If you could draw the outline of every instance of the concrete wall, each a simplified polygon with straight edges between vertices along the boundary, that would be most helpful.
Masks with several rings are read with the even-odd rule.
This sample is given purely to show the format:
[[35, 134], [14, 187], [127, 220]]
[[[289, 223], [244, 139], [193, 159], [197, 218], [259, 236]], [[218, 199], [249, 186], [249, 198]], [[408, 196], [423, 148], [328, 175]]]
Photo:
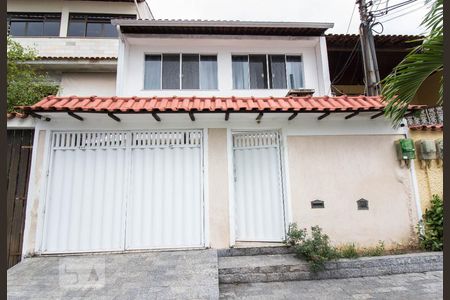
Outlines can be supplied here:
[[114, 96], [115, 94], [116, 77], [116, 73], [63, 73], [62, 76], [60, 86], [59, 95], [64, 96], [69, 96], [73, 95], [82, 96]]
[[[425, 209], [430, 207], [430, 202], [432, 198], [432, 195], [436, 194], [443, 198], [443, 167], [442, 162], [439, 162], [436, 160], [431, 161], [430, 167], [426, 167], [422, 164], [420, 160], [415, 159], [415, 168], [419, 191], [422, 210], [425, 213]], [[431, 140], [435, 140], [443, 138], [443, 131], [414, 130], [410, 132], [410, 137], [415, 141], [422, 139]]]
[[227, 130], [224, 128], [210, 128], [208, 131], [208, 158], [209, 196], [209, 231], [210, 246], [213, 248], [227, 248], [230, 244], [229, 204], [228, 181], [228, 168], [227, 145]]
[[[318, 225], [329, 235], [332, 241], [336, 244], [354, 242], [361, 246], [368, 246], [375, 245], [381, 240], [385, 242], [387, 247], [395, 242], [407, 243], [410, 238], [414, 237], [414, 227], [417, 222], [417, 212], [412, 192], [410, 172], [408, 168], [401, 168], [397, 160], [394, 145], [394, 141], [402, 136], [389, 135], [381, 136], [292, 136], [288, 137], [289, 164], [287, 168], [290, 176], [292, 211], [293, 221], [298, 223], [302, 227], [308, 227]], [[361, 198], [367, 199], [369, 203], [369, 210], [358, 210], [356, 201]], [[316, 199], [323, 200], [326, 208], [312, 210], [310, 202]]]
[[[329, 74], [326, 47], [324, 39], [317, 37], [261, 37], [239, 36], [213, 37], [195, 36], [147, 37], [142, 36], [138, 37], [126, 35], [126, 42], [119, 55], [118, 74], [124, 74], [118, 77], [119, 84], [117, 90], [117, 96], [166, 96], [170, 95], [187, 96], [258, 96], [285, 96], [289, 89], [262, 89], [234, 90], [232, 83], [232, 66], [231, 55], [236, 54], [283, 54], [302, 55], [304, 70], [304, 87], [316, 90], [315, 95], [325, 95], [329, 93]], [[144, 64], [145, 54], [153, 53], [185, 53], [216, 54], [218, 66], [218, 90], [144, 90]]]

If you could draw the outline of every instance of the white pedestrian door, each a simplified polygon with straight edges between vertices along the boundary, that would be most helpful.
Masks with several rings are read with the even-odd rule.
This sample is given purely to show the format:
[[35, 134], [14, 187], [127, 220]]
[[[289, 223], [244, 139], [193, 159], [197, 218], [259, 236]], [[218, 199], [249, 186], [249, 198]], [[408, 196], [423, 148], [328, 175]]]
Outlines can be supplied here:
[[51, 155], [44, 221], [42, 253], [53, 253], [95, 251], [110, 251], [134, 249], [197, 247], [203, 246], [202, 145], [202, 132], [198, 130], [180, 130], [176, 131], [121, 131], [99, 132], [56, 132], [52, 133]]
[[285, 232], [282, 177], [280, 151], [280, 137], [278, 131], [257, 131], [253, 132], [245, 132], [233, 133], [234, 170], [235, 190], [235, 215], [236, 241], [256, 241], [277, 242], [282, 241], [285, 237]]

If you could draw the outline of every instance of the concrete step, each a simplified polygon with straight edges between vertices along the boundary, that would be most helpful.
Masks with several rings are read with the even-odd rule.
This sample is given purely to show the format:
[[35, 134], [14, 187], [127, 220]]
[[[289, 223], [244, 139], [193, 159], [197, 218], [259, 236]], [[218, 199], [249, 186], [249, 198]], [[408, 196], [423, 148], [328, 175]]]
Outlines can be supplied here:
[[310, 279], [309, 265], [306, 262], [294, 257], [294, 254], [274, 254], [270, 255], [233, 256], [223, 257], [219, 257], [219, 281], [221, 284], [228, 283], [244, 283], [267, 282], [302, 280], [306, 280]]
[[244, 256], [268, 255], [290, 254], [294, 253], [293, 248], [289, 247], [283, 245], [281, 246], [276, 246], [254, 247], [243, 247], [239, 248], [219, 249], [218, 252], [218, 256], [221, 257]]
[[251, 255], [247, 256], [240, 255], [230, 256], [218, 256], [219, 278], [219, 284], [226, 284], [268, 282], [275, 282], [309, 280], [316, 279], [335, 279], [361, 277], [379, 276], [395, 274], [437, 271], [441, 271], [443, 267], [443, 257], [442, 252], [426, 252], [424, 253], [418, 253], [372, 257], [363, 257], [355, 259], [341, 259], [334, 261], [326, 262], [324, 270], [315, 273], [310, 271], [309, 264], [305, 261], [297, 258], [292, 254]]

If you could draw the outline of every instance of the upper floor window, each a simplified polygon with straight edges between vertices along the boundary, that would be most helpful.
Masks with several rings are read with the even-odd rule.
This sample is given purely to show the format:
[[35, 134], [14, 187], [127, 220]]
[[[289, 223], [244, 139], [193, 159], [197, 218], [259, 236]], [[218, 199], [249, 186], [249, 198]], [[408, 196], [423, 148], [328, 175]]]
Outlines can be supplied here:
[[60, 31], [61, 13], [8, 13], [7, 19], [8, 25], [8, 29], [11, 36], [59, 36]]
[[144, 86], [144, 90], [167, 89], [197, 89], [206, 90], [217, 89], [218, 85], [217, 72], [217, 55], [189, 54], [150, 54], [145, 56], [145, 63]]
[[304, 84], [303, 73], [303, 68], [302, 57], [297, 55], [267, 55], [254, 54], [250, 55], [232, 55], [233, 89], [291, 89], [302, 88]]
[[118, 36], [116, 28], [111, 23], [111, 19], [122, 18], [135, 18], [135, 15], [130, 15], [92, 14], [86, 14], [71, 13], [69, 16], [68, 36], [85, 37], [116, 37]]

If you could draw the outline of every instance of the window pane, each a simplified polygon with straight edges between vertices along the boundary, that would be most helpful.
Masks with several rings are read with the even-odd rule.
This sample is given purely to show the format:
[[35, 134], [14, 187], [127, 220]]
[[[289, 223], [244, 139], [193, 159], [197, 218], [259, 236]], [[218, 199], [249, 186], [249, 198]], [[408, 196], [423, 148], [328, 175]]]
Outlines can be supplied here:
[[267, 74], [266, 55], [249, 55], [250, 80], [250, 88], [253, 89], [267, 89]]
[[49, 20], [47, 19], [44, 24], [44, 35], [47, 36], [59, 36], [60, 30], [60, 21], [58, 20]]
[[33, 22], [28, 22], [26, 35], [29, 36], [42, 36], [43, 34], [43, 21], [31, 21]]
[[10, 30], [10, 34], [13, 36], [25, 36], [25, 26], [26, 22], [18, 21], [11, 21]]
[[177, 54], [163, 54], [162, 78], [162, 89], [180, 89], [180, 56]]
[[303, 65], [301, 56], [287, 56], [286, 58], [287, 70], [288, 88], [291, 89], [302, 88], [304, 84], [303, 75]]
[[248, 60], [248, 56], [246, 55], [240, 55], [238, 56], [232, 56], [232, 64], [233, 84], [233, 88], [236, 89], [249, 89], [249, 77]]
[[98, 37], [102, 36], [102, 23], [87, 23], [86, 32], [86, 36], [89, 37]]
[[115, 26], [109, 23], [110, 24], [103, 24], [103, 36], [106, 37], [117, 37], [118, 35], [117, 31]]
[[199, 89], [199, 54], [182, 54], [182, 89]]
[[86, 25], [84, 21], [82, 20], [71, 20], [69, 21], [68, 36], [77, 36], [81, 37], [85, 36], [85, 27]]
[[277, 89], [286, 89], [286, 75], [285, 56], [283, 55], [269, 55], [269, 61], [270, 73], [269, 77], [270, 81], [270, 88]]
[[200, 55], [200, 89], [204, 90], [213, 89], [217, 89], [218, 87], [217, 70], [217, 56], [213, 55], [209, 55], [209, 56], [202, 55], [201, 57]]
[[144, 89], [148, 90], [153, 89], [160, 89], [161, 87], [161, 56], [159, 55], [146, 55], [145, 58], [145, 66], [144, 85]]

